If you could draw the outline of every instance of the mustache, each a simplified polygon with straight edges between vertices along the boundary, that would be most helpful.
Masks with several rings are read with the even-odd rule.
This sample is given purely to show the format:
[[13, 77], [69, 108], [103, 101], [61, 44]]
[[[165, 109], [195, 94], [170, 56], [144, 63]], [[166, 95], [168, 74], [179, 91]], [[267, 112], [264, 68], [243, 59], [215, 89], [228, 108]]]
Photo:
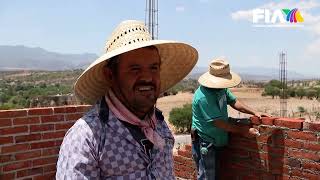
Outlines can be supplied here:
[[156, 88], [156, 84], [151, 82], [139, 81], [138, 82], [134, 84], [134, 89], [138, 86], [151, 86], [155, 89]]

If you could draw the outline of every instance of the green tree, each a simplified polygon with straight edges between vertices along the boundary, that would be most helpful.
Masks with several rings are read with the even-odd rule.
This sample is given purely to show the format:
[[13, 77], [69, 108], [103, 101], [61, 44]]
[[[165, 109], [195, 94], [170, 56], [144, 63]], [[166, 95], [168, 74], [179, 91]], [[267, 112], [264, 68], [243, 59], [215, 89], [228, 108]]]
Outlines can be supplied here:
[[173, 108], [169, 114], [169, 122], [175, 127], [178, 132], [186, 132], [190, 133], [191, 129], [192, 115], [192, 105], [190, 104], [186, 104], [181, 108]]
[[296, 90], [293, 88], [289, 88], [288, 91], [288, 95], [291, 97], [296, 97]]
[[296, 90], [296, 94], [299, 98], [300, 97], [301, 100], [306, 94], [306, 90], [303, 88], [299, 88]]
[[273, 80], [269, 81], [269, 82], [270, 83], [266, 84], [274, 87], [279, 87], [277, 88], [281, 89], [281, 82], [278, 80]]
[[272, 96], [273, 100], [275, 96], [279, 96], [280, 94], [280, 90], [279, 88], [274, 86], [269, 85], [267, 86], [266, 86], [264, 91], [264, 95], [267, 95]]
[[317, 90], [315, 89], [310, 89], [306, 90], [306, 95], [308, 99], [312, 99], [317, 97]]

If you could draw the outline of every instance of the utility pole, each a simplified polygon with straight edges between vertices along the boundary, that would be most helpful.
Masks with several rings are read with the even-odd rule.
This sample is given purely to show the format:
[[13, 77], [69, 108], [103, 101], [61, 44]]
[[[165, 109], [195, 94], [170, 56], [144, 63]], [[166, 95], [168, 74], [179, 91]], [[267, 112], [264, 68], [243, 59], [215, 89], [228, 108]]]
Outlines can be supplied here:
[[281, 85], [280, 94], [280, 117], [287, 117], [287, 97], [288, 99], [287, 92], [287, 56], [285, 52], [281, 51], [279, 54], [279, 77]]
[[158, 0], [146, 0], [146, 8], [145, 19], [145, 23], [148, 28], [148, 30], [151, 35], [153, 40], [156, 39], [158, 39]]

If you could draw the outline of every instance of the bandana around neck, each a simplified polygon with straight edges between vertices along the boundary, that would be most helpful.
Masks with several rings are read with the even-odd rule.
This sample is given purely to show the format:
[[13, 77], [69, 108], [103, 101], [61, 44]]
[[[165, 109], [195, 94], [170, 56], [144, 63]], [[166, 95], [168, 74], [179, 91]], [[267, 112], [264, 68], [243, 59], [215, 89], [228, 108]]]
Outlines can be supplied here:
[[116, 117], [120, 120], [131, 124], [140, 127], [144, 133], [147, 139], [153, 143], [156, 146], [162, 150], [164, 148], [165, 142], [161, 137], [155, 130], [155, 128], [157, 121], [155, 114], [155, 110], [153, 110], [152, 114], [147, 114], [143, 120], [140, 119], [125, 107], [122, 103], [115, 95], [112, 90], [109, 90], [105, 96], [106, 101], [110, 109]]

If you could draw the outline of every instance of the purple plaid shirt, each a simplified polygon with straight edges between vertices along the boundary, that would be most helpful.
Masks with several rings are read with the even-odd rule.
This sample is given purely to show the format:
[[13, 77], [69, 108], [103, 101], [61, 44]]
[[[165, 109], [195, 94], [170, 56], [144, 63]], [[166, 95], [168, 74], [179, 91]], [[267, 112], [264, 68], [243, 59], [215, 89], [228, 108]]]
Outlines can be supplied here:
[[159, 134], [166, 142], [165, 148], [162, 151], [154, 145], [149, 157], [142, 147], [133, 137], [129, 131], [114, 115], [110, 110], [109, 112], [108, 119], [105, 124], [99, 119], [99, 113], [104, 107], [98, 104], [76, 122], [68, 131], [65, 136], [61, 146], [57, 166], [56, 180], [67, 179], [122, 179], [175, 179], [173, 169], [173, 157], [172, 153], [174, 142], [172, 134], [162, 116], [157, 116], [158, 122], [156, 126], [156, 130]]

